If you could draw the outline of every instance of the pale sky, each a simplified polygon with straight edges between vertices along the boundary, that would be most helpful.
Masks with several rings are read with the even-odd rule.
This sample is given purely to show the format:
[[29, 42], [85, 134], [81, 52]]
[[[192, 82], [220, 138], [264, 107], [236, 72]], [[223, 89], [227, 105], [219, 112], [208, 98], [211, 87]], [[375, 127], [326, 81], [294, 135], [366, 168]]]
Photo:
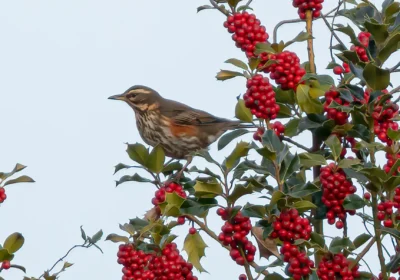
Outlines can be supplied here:
[[[155, 187], [146, 184], [127, 183], [115, 188], [114, 180], [133, 171], [121, 172], [113, 176], [114, 166], [121, 162], [129, 164], [124, 143], [143, 142], [137, 134], [133, 111], [125, 104], [107, 100], [108, 96], [121, 93], [134, 84], [147, 85], [157, 90], [164, 96], [225, 118], [233, 118], [236, 96], [245, 92], [244, 79], [221, 82], [216, 81], [215, 75], [221, 68], [230, 69], [223, 62], [232, 57], [244, 59], [244, 54], [238, 49], [223, 26], [224, 16], [216, 11], [209, 10], [196, 14], [196, 8], [209, 2], [205, 0], [144, 1], [132, 0], [73, 0], [65, 1], [43, 0], [1, 0], [0, 5], [0, 74], [3, 80], [0, 84], [2, 132], [0, 143], [3, 149], [0, 171], [10, 171], [17, 162], [29, 166], [23, 173], [35, 179], [37, 183], [14, 185], [6, 188], [7, 198], [0, 211], [1, 226], [0, 243], [9, 234], [16, 231], [22, 232], [27, 240], [12, 262], [26, 266], [28, 276], [38, 276], [47, 269], [73, 245], [81, 242], [79, 227], [83, 225], [86, 232], [92, 234], [102, 228], [105, 234], [121, 232], [117, 225], [140, 215], [150, 208]], [[104, 251], [78, 249], [66, 260], [76, 264], [60, 276], [64, 280], [89, 279], [120, 279], [122, 266], [116, 263], [117, 244], [102, 241], [98, 244]], [[200, 279], [235, 279], [245, 271], [231, 260], [227, 251], [208, 238], [204, 237], [209, 246], [202, 264], [209, 274], [194, 272]], [[254, 0], [253, 8], [271, 36], [274, 25], [284, 19], [297, 18], [297, 13], [289, 0], [264, 1]], [[315, 23], [315, 49], [319, 73], [330, 73], [324, 68], [330, 60], [328, 48], [329, 32], [321, 19]], [[280, 29], [279, 38], [288, 41], [305, 28], [303, 24], [287, 25]], [[298, 53], [302, 61], [306, 60], [306, 43], [298, 43], [288, 48]], [[23, 273], [15, 269], [1, 274], [6, 280], [22, 279]], [[212, 211], [211, 227], [218, 233], [222, 222]], [[234, 146], [233, 143], [215, 156], [220, 162]], [[177, 240], [181, 246], [188, 229], [187, 224], [177, 231], [184, 237]], [[377, 272], [376, 255], [372, 250], [369, 260], [373, 269]], [[331, 10], [337, 1], [325, 1], [324, 12]], [[335, 235], [339, 232], [327, 226], [326, 235]], [[299, 139], [306, 144], [309, 138], [305, 135]], [[354, 233], [361, 233], [364, 229], [360, 226]], [[269, 262], [263, 259], [259, 263], [264, 265]], [[212, 145], [212, 152], [216, 152], [216, 145]]]

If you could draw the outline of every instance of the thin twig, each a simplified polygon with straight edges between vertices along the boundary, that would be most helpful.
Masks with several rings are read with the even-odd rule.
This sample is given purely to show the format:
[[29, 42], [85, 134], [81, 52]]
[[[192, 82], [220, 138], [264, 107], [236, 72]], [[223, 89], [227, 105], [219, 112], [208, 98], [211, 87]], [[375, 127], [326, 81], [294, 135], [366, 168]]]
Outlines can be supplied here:
[[358, 264], [363, 257], [367, 254], [370, 249], [374, 244], [376, 240], [374, 236], [369, 243], [367, 245], [358, 255], [354, 262], [351, 264], [349, 269], [351, 270], [354, 266]]
[[306, 147], [299, 143], [298, 143], [290, 138], [286, 137], [284, 137], [281, 139], [292, 144], [310, 153], [312, 153], [312, 150], [311, 149]]
[[328, 21], [327, 21], [325, 16], [323, 15], [321, 15], [321, 16], [329, 30], [330, 30], [332, 34], [335, 38], [346, 51], [347, 49], [347, 48], [345, 44], [343, 42], [338, 36], [334, 30], [333, 27], [331, 27]]
[[[88, 247], [85, 245], [86, 241], [84, 244], [80, 245], [75, 245], [68, 250], [67, 253], [56, 262], [54, 264], [48, 271], [49, 273], [61, 262], [71, 253], [71, 251], [75, 249], [76, 248], [80, 248], [78, 247], [84, 248]], [[45, 275], [43, 273], [39, 278], [39, 279]]]
[[249, 6], [252, 2], [254, 0], [249, 0], [245, 6]]
[[380, 222], [377, 217], [377, 213], [376, 208], [377, 210], [377, 194], [376, 192], [372, 192], [372, 210], [374, 222], [374, 228], [376, 243], [377, 244], [378, 256], [383, 277], [384, 280], [388, 280], [386, 271], [385, 260], [383, 253], [382, 247], [381, 236], [381, 226]]
[[[335, 11], [336, 11], [332, 19], [331, 26], [334, 26], [335, 21], [341, 6], [343, 3], [343, 1], [339, 1], [339, 3], [337, 7], [336, 9], [335, 7]], [[333, 32], [331, 32], [330, 43], [330, 54], [333, 62], [334, 60], [335, 62], [335, 59], [333, 55], [333, 48], [332, 50], [333, 42]]]

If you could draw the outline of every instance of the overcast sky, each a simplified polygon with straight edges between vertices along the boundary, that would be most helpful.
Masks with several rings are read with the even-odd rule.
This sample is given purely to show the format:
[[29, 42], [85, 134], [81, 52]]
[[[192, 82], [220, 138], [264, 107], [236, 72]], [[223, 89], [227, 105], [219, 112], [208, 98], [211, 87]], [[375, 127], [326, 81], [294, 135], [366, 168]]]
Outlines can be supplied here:
[[[243, 53], [237, 49], [223, 25], [224, 17], [216, 11], [207, 10], [197, 14], [196, 7], [207, 3], [207, 0], [155, 0], [151, 1], [125, 0], [71, 0], [65, 1], [43, 0], [2, 0], [0, 4], [0, 76], [0, 117], [2, 124], [0, 143], [2, 149], [0, 171], [10, 171], [16, 162], [29, 166], [23, 173], [35, 178], [36, 184], [14, 185], [6, 189], [8, 198], [0, 210], [0, 241], [14, 231], [22, 232], [26, 239], [25, 245], [12, 262], [26, 266], [28, 275], [37, 277], [47, 269], [73, 245], [81, 242], [79, 228], [82, 224], [91, 235], [101, 228], [106, 235], [114, 232], [119, 233], [118, 224], [127, 222], [129, 218], [142, 215], [151, 205], [154, 188], [148, 185], [128, 183], [116, 188], [114, 181], [125, 173], [113, 175], [113, 166], [120, 162], [129, 163], [124, 143], [142, 142], [136, 130], [133, 111], [125, 104], [107, 100], [108, 96], [121, 93], [133, 84], [144, 84], [158, 90], [163, 96], [180, 101], [222, 117], [233, 118], [236, 96], [244, 92], [244, 79], [222, 82], [216, 81], [215, 74], [221, 68], [230, 68], [222, 62], [231, 57], [244, 58]], [[110, 242], [100, 242], [104, 255], [95, 249], [75, 251], [67, 260], [76, 264], [60, 277], [65, 280], [88, 279], [120, 279], [122, 266], [116, 263], [117, 245]], [[210, 274], [202, 274], [199, 279], [236, 279], [243, 269], [235, 265], [226, 251], [205, 236], [209, 246], [203, 264]], [[262, 1], [255, 0], [253, 7], [271, 35], [273, 26], [283, 19], [297, 18], [297, 13], [289, 0]], [[319, 72], [326, 73], [325, 67], [330, 60], [328, 49], [329, 30], [318, 20], [315, 27], [315, 49]], [[288, 41], [305, 28], [302, 24], [281, 27], [279, 38]], [[307, 60], [305, 42], [289, 47], [298, 53], [302, 61]], [[6, 279], [22, 279], [22, 272], [9, 270], [3, 274]], [[213, 228], [217, 233], [223, 221], [215, 218], [210, 221]], [[337, 1], [325, 1], [324, 12], [332, 9]], [[235, 143], [216, 155], [221, 161]], [[332, 236], [337, 232], [330, 227], [325, 231]], [[180, 232], [185, 235], [189, 227], [183, 226]], [[376, 262], [371, 261], [372, 266], [377, 272]], [[369, 260], [376, 260], [374, 252]], [[305, 135], [300, 141], [308, 141]], [[264, 258], [260, 264], [268, 264]]]

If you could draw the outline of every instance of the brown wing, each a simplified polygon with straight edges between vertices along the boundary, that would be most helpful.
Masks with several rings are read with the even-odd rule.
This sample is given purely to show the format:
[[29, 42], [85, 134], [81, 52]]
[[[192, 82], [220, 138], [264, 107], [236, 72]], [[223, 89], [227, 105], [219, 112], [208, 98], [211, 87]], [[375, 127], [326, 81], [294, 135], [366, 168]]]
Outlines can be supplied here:
[[198, 110], [181, 103], [172, 100], [164, 99], [159, 108], [161, 114], [172, 119], [176, 125], [194, 125], [203, 126], [214, 125], [218, 123], [230, 123], [234, 124], [236, 122], [214, 116], [204, 111]]

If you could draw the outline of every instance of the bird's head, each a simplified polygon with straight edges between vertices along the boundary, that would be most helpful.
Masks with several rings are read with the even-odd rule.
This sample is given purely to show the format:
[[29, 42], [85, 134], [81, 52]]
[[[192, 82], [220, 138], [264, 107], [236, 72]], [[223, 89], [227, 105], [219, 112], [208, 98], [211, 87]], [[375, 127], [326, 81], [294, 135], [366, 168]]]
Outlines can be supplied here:
[[139, 85], [135, 85], [126, 90], [124, 93], [117, 95], [110, 96], [108, 99], [124, 101], [136, 111], [142, 111], [153, 110], [158, 107], [159, 102], [162, 98], [159, 93], [152, 89], [148, 87]]

